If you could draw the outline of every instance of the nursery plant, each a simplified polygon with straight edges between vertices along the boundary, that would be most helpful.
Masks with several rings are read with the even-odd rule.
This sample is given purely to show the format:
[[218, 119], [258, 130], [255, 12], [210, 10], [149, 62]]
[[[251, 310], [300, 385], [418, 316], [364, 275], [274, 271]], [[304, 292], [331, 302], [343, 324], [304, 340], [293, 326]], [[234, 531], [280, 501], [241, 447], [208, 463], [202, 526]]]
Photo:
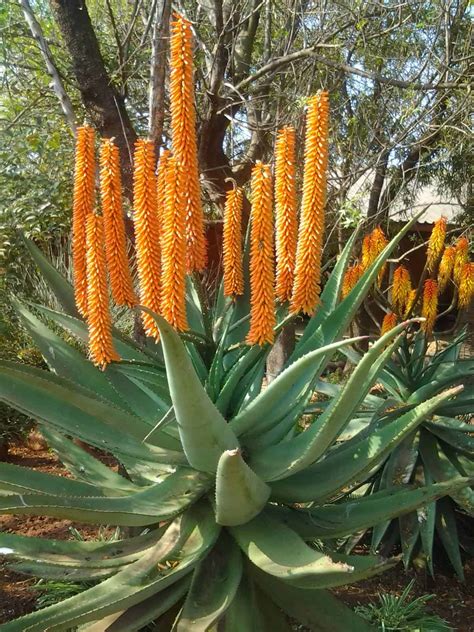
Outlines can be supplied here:
[[[328, 137], [328, 96], [321, 92], [308, 100], [302, 197], [299, 227], [296, 218], [294, 130], [279, 133], [275, 169], [275, 229], [273, 223], [271, 166], [257, 162], [252, 174], [250, 228], [242, 250], [242, 191], [235, 187], [228, 194], [225, 211], [223, 280], [212, 302], [205, 290], [206, 245], [196, 157], [190, 26], [178, 15], [172, 24], [170, 90], [172, 153], [161, 153], [156, 177], [152, 142], [141, 140], [136, 143], [134, 180], [135, 282], [127, 257], [117, 150], [111, 138], [101, 141], [100, 166], [101, 215], [94, 206], [94, 137], [88, 126], [78, 130], [73, 217], [74, 289], [29, 241], [26, 246], [63, 306], [63, 312], [14, 301], [19, 315], [47, 361], [50, 372], [6, 362], [0, 364], [0, 399], [37, 420], [44, 435], [72, 476], [60, 477], [0, 463], [1, 513], [42, 515], [124, 528], [123, 537], [115, 542], [58, 541], [1, 533], [0, 550], [14, 570], [48, 580], [95, 583], [82, 593], [3, 625], [4, 632], [58, 630], [132, 631], [152, 623], [158, 630], [290, 630], [287, 615], [318, 630], [368, 630], [371, 626], [332, 596], [328, 589], [378, 574], [398, 561], [377, 556], [335, 553], [327, 542], [386, 521], [466, 487], [469, 478], [457, 475], [443, 482], [380, 491], [368, 497], [332, 502], [369, 474], [426, 419], [463, 391], [458, 385], [380, 418], [370, 431], [341, 444], [339, 440], [414, 320], [398, 324], [373, 344], [341, 391], [309, 425], [299, 426], [322, 371], [336, 351], [355, 342], [342, 336], [387, 259], [410, 225], [385, 246], [340, 303], [344, 275], [357, 234], [351, 237], [319, 295]], [[304, 312], [311, 318], [286, 367], [272, 383], [264, 385], [265, 361], [281, 327]], [[142, 346], [113, 327], [109, 309], [107, 270], [113, 302], [136, 309], [148, 338]], [[88, 346], [90, 360], [54, 333], [48, 323], [62, 326]], [[119, 471], [105, 466], [83, 443], [116, 457]]]

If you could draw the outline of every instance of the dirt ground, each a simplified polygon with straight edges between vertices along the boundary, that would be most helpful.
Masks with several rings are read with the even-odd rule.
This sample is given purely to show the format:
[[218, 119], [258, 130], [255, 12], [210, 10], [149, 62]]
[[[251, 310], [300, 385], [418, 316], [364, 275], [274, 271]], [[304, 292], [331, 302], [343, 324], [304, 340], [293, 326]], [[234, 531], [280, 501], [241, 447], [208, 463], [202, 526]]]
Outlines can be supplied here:
[[[437, 595], [430, 603], [431, 610], [444, 618], [459, 632], [472, 632], [474, 628], [474, 559], [466, 563], [466, 583], [462, 585], [446, 564], [441, 563], [434, 580], [423, 573], [405, 572], [401, 565], [381, 575], [354, 585], [341, 588], [334, 592], [349, 606], [377, 601], [377, 595], [382, 592], [400, 594], [413, 577], [416, 581], [411, 596], [416, 596], [428, 593]], [[0, 516], [0, 531], [39, 537], [62, 539], [73, 539], [70, 527], [75, 527], [84, 539], [93, 539], [98, 535], [98, 529], [90, 525], [44, 517]], [[27, 613], [35, 609], [38, 593], [33, 587], [36, 581], [3, 568], [0, 571], [0, 624]], [[12, 445], [9, 451], [8, 461], [26, 467], [32, 467], [37, 470], [67, 476], [68, 474], [52, 453], [38, 445], [34, 446], [36, 450], [20, 445]]]

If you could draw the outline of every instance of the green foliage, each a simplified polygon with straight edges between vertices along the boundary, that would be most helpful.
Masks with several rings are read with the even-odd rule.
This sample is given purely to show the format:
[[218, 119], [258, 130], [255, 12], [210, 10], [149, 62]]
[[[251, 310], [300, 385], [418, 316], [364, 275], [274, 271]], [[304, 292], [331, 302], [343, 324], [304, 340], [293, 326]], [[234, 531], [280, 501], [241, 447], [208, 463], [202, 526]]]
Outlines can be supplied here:
[[[376, 494], [410, 484], [417, 486], [450, 480], [457, 476], [468, 475], [474, 471], [474, 442], [471, 425], [460, 420], [459, 416], [474, 412], [474, 398], [469, 387], [464, 392], [438, 408], [435, 415], [429, 417], [413, 432], [409, 433], [387, 457], [378, 469], [368, 490]], [[428, 352], [428, 343], [423, 333], [405, 335], [398, 349], [379, 376], [378, 381], [384, 388], [383, 396], [373, 395], [366, 399], [360, 414], [367, 420], [363, 424], [366, 433], [373, 427], [371, 415], [384, 414], [389, 418], [398, 413], [412, 410], [422, 402], [457, 384], [469, 384], [474, 373], [474, 360], [460, 358], [461, 347], [466, 335], [460, 334], [445, 348], [432, 354]], [[384, 542], [391, 543], [400, 540], [404, 562], [407, 566], [420, 549], [429, 570], [433, 574], [433, 551], [435, 532], [439, 537], [452, 565], [460, 579], [464, 579], [461, 550], [469, 545], [461, 523], [457, 518], [458, 512], [472, 516], [474, 512], [474, 492], [469, 486], [464, 489], [451, 492], [448, 499], [431, 503], [396, 520], [382, 522], [373, 530], [372, 545], [375, 550]], [[358, 355], [350, 351], [350, 360], [359, 361]]]
[[452, 628], [439, 616], [431, 614], [427, 611], [427, 604], [436, 595], [423, 595], [409, 601], [410, 592], [413, 588], [414, 580], [412, 580], [403, 591], [401, 595], [379, 594], [379, 603], [356, 607], [356, 612], [365, 619], [378, 627], [381, 632], [397, 631], [416, 632], [451, 632]]
[[[118, 541], [62, 541], [0, 533], [0, 546], [13, 570], [53, 582], [59, 591], [69, 582], [68, 591], [86, 582], [87, 589], [2, 626], [5, 632], [39, 632], [79, 626], [81, 630], [135, 631], [152, 622], [158, 629], [197, 632], [218, 628], [230, 632], [288, 628], [287, 614], [327, 632], [368, 631], [371, 626], [334, 598], [326, 590], [375, 575], [394, 565], [399, 560], [334, 552], [334, 539], [409, 512], [449, 494], [465, 494], [467, 475], [417, 488], [394, 488], [367, 498], [343, 497], [373, 473], [383, 459], [435, 411], [458, 401], [461, 388], [448, 388], [399, 411], [375, 419], [376, 428], [341, 444], [340, 437], [358, 417], [358, 410], [400, 342], [400, 334], [410, 322], [385, 335], [359, 363], [347, 383], [303, 431], [297, 426], [335, 349], [347, 348], [351, 341], [340, 338], [385, 261], [403, 235], [402, 230], [338, 307], [338, 295], [353, 240], [348, 243], [323, 291], [322, 306], [296, 347], [293, 361], [268, 388], [262, 390], [262, 364], [269, 349], [249, 348], [243, 342], [248, 324], [248, 293], [234, 301], [217, 300], [216, 308], [204, 313], [191, 283], [187, 301], [194, 316], [193, 331], [179, 336], [159, 315], [154, 315], [161, 334], [161, 344], [141, 347], [116, 329], [113, 338], [125, 359], [102, 372], [88, 364], [30, 310], [38, 311], [83, 340], [86, 325], [72, 315], [16, 303], [16, 309], [44, 354], [53, 373], [4, 361], [0, 363], [0, 399], [37, 419], [48, 442], [72, 474], [69, 479], [0, 463], [0, 513], [52, 516], [89, 523], [138, 528]], [[71, 309], [71, 288], [30, 243], [29, 250], [65, 309]], [[123, 467], [117, 474], [71, 439], [78, 439], [112, 454]], [[279, 327], [288, 317], [282, 312]]]

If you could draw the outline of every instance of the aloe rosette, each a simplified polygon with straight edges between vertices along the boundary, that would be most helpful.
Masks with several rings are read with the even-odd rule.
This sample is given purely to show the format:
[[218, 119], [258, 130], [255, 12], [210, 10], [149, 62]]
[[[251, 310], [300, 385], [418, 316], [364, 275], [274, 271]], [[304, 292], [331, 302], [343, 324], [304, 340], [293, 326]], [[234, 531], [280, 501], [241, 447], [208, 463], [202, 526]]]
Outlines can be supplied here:
[[[332, 353], [353, 343], [341, 337], [387, 258], [408, 229], [408, 224], [367, 269], [344, 301], [338, 302], [344, 274], [356, 236], [352, 236], [324, 287], [319, 308], [306, 327], [285, 370], [266, 388], [262, 388], [264, 368], [270, 346], [245, 346], [249, 323], [248, 266], [243, 296], [231, 300], [218, 293], [214, 307], [206, 311], [192, 282], [188, 278], [187, 317], [192, 329], [179, 335], [162, 317], [147, 310], [159, 329], [160, 341], [140, 346], [116, 329], [112, 331], [114, 345], [122, 359], [101, 371], [56, 333], [58, 325], [85, 343], [88, 329], [75, 310], [73, 289], [30, 242], [28, 248], [65, 311], [14, 302], [21, 319], [43, 354], [50, 372], [2, 361], [0, 368], [0, 399], [37, 420], [45, 437], [71, 474], [66, 478], [0, 463], [0, 509], [3, 514], [42, 515], [131, 528], [116, 542], [68, 542], [1, 533], [0, 549], [13, 570], [37, 577], [86, 582], [91, 586], [82, 593], [3, 625], [5, 632], [63, 630], [78, 625], [80, 630], [138, 630], [152, 621], [159, 630], [236, 630], [289, 629], [287, 614], [318, 630], [366, 630], [370, 627], [327, 590], [378, 574], [398, 561], [375, 556], [336, 554], [328, 543], [428, 505], [446, 494], [464, 494], [468, 478], [458, 474], [418, 487], [392, 487], [362, 498], [343, 498], [346, 491], [365, 479], [433, 413], [460, 399], [460, 386], [425, 395], [409, 407], [380, 418], [369, 433], [361, 432], [347, 442], [340, 441], [397, 347], [409, 322], [397, 326], [376, 342], [358, 363], [348, 382], [302, 432], [298, 426]], [[113, 455], [122, 466], [117, 473], [83, 448], [82, 442]], [[289, 319], [281, 307], [276, 332]]]

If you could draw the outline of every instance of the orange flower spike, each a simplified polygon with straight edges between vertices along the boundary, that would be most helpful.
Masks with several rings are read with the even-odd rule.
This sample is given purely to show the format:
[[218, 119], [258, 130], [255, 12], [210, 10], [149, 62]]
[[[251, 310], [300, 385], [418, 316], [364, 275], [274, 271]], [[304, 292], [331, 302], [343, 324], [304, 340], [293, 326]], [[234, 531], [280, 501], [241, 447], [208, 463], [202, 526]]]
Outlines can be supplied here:
[[394, 271], [391, 295], [391, 300], [393, 308], [398, 312], [402, 313], [407, 304], [412, 287], [410, 275], [408, 270], [405, 266], [401, 265]]
[[188, 328], [186, 312], [186, 245], [184, 204], [182, 204], [177, 163], [175, 157], [168, 157], [166, 172], [166, 193], [162, 226], [161, 246], [162, 250], [162, 294], [161, 309], [163, 317], [174, 327], [179, 331], [184, 331]]
[[373, 261], [372, 253], [371, 234], [369, 234], [364, 236], [362, 245], [361, 260], [362, 269], [365, 271]]
[[433, 272], [442, 254], [445, 242], [447, 221], [445, 217], [441, 217], [435, 223], [428, 242], [427, 253], [427, 268], [429, 272]]
[[102, 139], [100, 153], [100, 188], [105, 236], [106, 257], [113, 299], [117, 305], [126, 305], [131, 307], [138, 302], [134, 290], [128, 262], [125, 229], [123, 214], [121, 176], [120, 171], [119, 152], [118, 148], [111, 139]]
[[341, 298], [343, 299], [349, 294], [356, 284], [360, 277], [362, 273], [362, 268], [361, 264], [355, 264], [352, 266], [348, 267], [344, 276], [341, 293]]
[[274, 328], [276, 323], [274, 287], [274, 267], [272, 205], [272, 182], [270, 166], [257, 161], [252, 171], [251, 189], [252, 197], [250, 245], [250, 278], [251, 300], [250, 329], [246, 340], [249, 345], [270, 343], [274, 342]]
[[[161, 258], [159, 237], [160, 233], [157, 210], [154, 143], [150, 140], [138, 139], [135, 144], [133, 185], [134, 184], [133, 214], [137, 267], [140, 291], [140, 303], [156, 313], [160, 312], [160, 292]], [[142, 313], [142, 320], [145, 332], [149, 336], [159, 339], [159, 330], [153, 318], [148, 313]]]
[[275, 149], [275, 212], [276, 234], [276, 296], [281, 302], [290, 301], [294, 278], [294, 270], [296, 254], [298, 229], [297, 225], [295, 155], [295, 130], [291, 127], [285, 127], [278, 132]]
[[303, 192], [295, 269], [295, 277], [290, 309], [293, 314], [300, 312], [312, 315], [319, 301], [322, 253], [324, 229], [324, 211], [326, 187], [326, 175], [328, 159], [328, 145], [329, 101], [327, 92], [321, 92], [310, 99], [308, 107], [306, 129], [303, 186]]
[[454, 266], [456, 252], [456, 248], [453, 246], [447, 246], [444, 251], [440, 263], [438, 271], [438, 287], [440, 295], [444, 291], [452, 274]]
[[161, 234], [162, 224], [163, 220], [166, 194], [166, 174], [168, 161], [171, 156], [170, 150], [166, 149], [162, 151], [159, 159], [157, 171], [157, 209], [158, 221], [160, 228], [160, 236]]
[[455, 256], [453, 274], [453, 280], [458, 287], [460, 283], [461, 273], [462, 269], [465, 263], [467, 263], [469, 254], [469, 243], [466, 237], [461, 237], [455, 244], [456, 251]]
[[472, 301], [474, 294], [474, 262], [466, 262], [461, 269], [458, 296], [458, 309], [467, 309]]
[[[381, 253], [387, 245], [388, 241], [383, 231], [379, 225], [373, 231], [371, 235], [371, 262], [372, 264]], [[380, 287], [387, 268], [387, 264], [384, 264], [379, 272], [377, 279], [377, 286]]]
[[412, 312], [412, 311], [415, 306], [415, 304], [417, 297], [417, 289], [415, 288], [410, 291], [408, 296], [407, 299], [404, 313], [404, 317], [407, 318], [409, 314], [410, 316]]
[[386, 333], [390, 331], [396, 326], [397, 322], [397, 316], [394, 312], [389, 312], [384, 316], [380, 332], [380, 336], [382, 336]]
[[438, 286], [436, 281], [432, 279], [427, 279], [424, 284], [423, 295], [422, 311], [421, 315], [426, 319], [422, 324], [422, 328], [428, 336], [432, 333], [436, 319], [438, 303]]
[[244, 290], [243, 264], [242, 261], [242, 222], [243, 192], [241, 188], [236, 187], [227, 191], [224, 213], [223, 244], [224, 296], [233, 296], [242, 295]]
[[170, 56], [170, 98], [172, 147], [180, 172], [182, 196], [182, 202], [185, 206], [187, 251], [186, 255], [188, 272], [201, 271], [205, 268], [207, 256], [204, 217], [202, 206], [197, 155], [196, 122], [194, 99], [193, 59], [191, 24], [180, 15], [175, 12], [171, 27]]
[[92, 362], [97, 366], [104, 370], [109, 363], [120, 359], [113, 346], [111, 317], [109, 309], [109, 302], [107, 284], [105, 241], [103, 223], [103, 217], [93, 214], [88, 215], [86, 227], [87, 249], [86, 263], [87, 275], [87, 318], [89, 333], [89, 351]]
[[74, 283], [75, 299], [78, 311], [86, 318], [87, 312], [86, 227], [87, 217], [93, 213], [95, 197], [95, 171], [94, 148], [94, 131], [92, 127], [84, 126], [77, 129], [75, 152], [75, 164], [73, 206], [72, 231], [73, 273]]

